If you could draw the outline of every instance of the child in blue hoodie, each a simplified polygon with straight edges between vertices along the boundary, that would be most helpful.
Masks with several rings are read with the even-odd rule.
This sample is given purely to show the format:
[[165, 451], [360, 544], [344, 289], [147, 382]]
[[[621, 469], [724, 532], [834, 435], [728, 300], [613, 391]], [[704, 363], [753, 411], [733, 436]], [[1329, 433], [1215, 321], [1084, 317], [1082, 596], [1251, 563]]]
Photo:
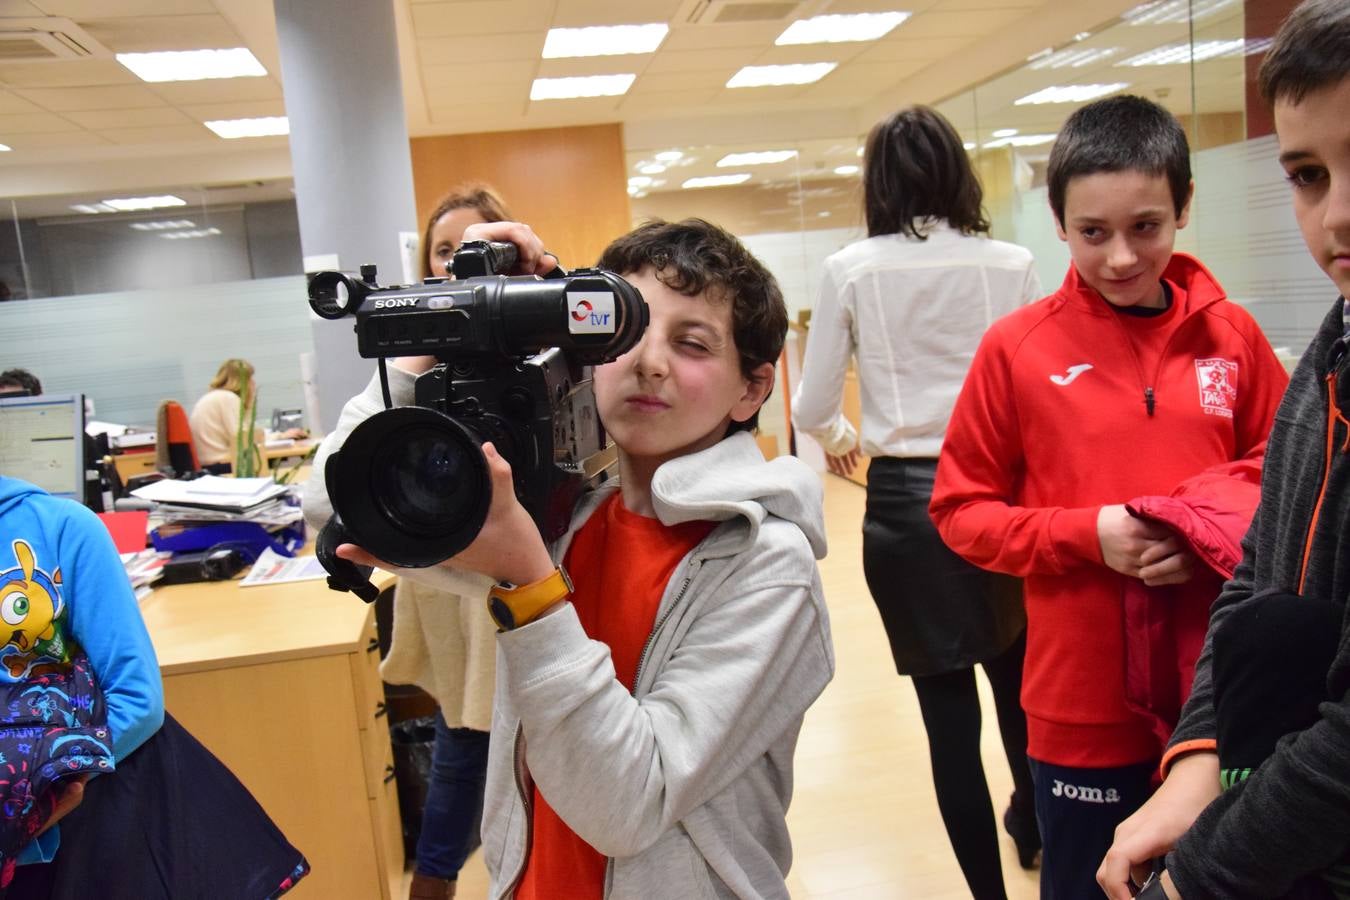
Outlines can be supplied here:
[[[56, 801], [48, 818], [35, 824], [37, 835], [18, 853], [17, 864], [52, 861], [59, 844], [59, 829], [53, 824], [81, 801], [84, 779], [109, 766], [106, 750], [118, 764], [159, 729], [164, 717], [163, 691], [155, 653], [128, 580], [107, 530], [91, 511], [73, 501], [56, 498], [26, 482], [0, 475], [0, 676], [0, 695], [9, 701], [0, 712], [0, 731], [19, 736], [0, 762], [0, 787], [6, 791], [5, 818], [40, 798], [27, 795], [29, 780], [38, 784], [41, 767], [55, 757], [79, 778], [64, 779], [50, 789]], [[78, 752], [50, 729], [64, 726], [83, 741]], [[45, 732], [44, 738], [24, 741], [21, 722]], [[14, 875], [11, 859], [0, 861], [0, 885]], [[77, 692], [71, 686], [86, 686], [90, 674], [98, 689]], [[97, 739], [100, 727], [110, 742], [105, 747]]]

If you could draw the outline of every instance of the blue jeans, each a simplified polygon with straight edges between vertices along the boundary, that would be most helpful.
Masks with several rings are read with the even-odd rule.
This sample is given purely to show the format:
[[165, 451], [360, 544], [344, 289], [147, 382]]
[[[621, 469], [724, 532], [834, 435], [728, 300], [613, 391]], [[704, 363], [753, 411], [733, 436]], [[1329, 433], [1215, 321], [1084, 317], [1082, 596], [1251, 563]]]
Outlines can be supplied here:
[[428, 786], [416, 856], [416, 871], [422, 874], [451, 880], [455, 879], [468, 856], [478, 844], [488, 757], [489, 733], [466, 728], [450, 729], [438, 710], [435, 715], [436, 732], [430, 781]]

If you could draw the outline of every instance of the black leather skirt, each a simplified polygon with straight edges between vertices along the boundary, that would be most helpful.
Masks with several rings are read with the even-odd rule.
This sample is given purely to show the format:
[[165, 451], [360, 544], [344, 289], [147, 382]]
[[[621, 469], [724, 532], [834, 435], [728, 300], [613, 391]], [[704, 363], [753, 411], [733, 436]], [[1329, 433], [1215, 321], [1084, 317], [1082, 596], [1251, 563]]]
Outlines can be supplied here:
[[863, 531], [864, 574], [887, 634], [897, 671], [903, 675], [932, 675], [971, 667], [1006, 650], [1027, 626], [1019, 579], [986, 571], [966, 562], [944, 544], [928, 514], [937, 464], [935, 459], [880, 457], [870, 461]]

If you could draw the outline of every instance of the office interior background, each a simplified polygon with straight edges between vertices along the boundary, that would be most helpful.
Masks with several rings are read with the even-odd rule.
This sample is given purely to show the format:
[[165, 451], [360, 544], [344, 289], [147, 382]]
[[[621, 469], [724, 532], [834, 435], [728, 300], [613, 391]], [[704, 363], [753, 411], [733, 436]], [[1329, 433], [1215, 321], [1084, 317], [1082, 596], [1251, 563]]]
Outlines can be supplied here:
[[[1050, 144], [1062, 121], [1085, 101], [1116, 92], [1142, 93], [1175, 112], [1191, 136], [1197, 196], [1178, 249], [1196, 253], [1290, 359], [1304, 347], [1335, 291], [1303, 250], [1277, 163], [1270, 117], [1252, 86], [1261, 51], [1296, 0], [332, 0], [0, 0], [0, 301], [1, 366], [34, 370], [49, 391], [86, 393], [99, 420], [151, 427], [161, 399], [193, 404], [223, 359], [242, 355], [257, 366], [261, 408], [307, 408], [313, 430], [326, 431], [347, 390], [313, 403], [326, 369], [365, 378], [371, 367], [328, 337], [307, 306], [304, 271], [380, 261], [382, 283], [401, 281], [410, 242], [441, 193], [466, 180], [492, 183], [568, 267], [591, 264], [607, 241], [649, 217], [705, 216], [737, 233], [780, 277], [794, 319], [812, 307], [824, 257], [862, 235], [860, 149], [870, 125], [904, 104], [931, 103], [956, 124], [982, 178], [994, 236], [1030, 247], [1047, 291], [1060, 283], [1069, 261], [1049, 214], [1043, 177]], [[798, 853], [789, 885], [797, 897], [961, 897], [965, 891], [932, 801], [922, 728], [909, 686], [895, 676], [859, 571], [862, 492], [834, 478], [827, 486], [831, 554], [822, 564], [841, 661], [836, 681], [810, 713], [799, 749], [791, 824]], [[244, 47], [257, 62], [251, 76], [194, 80], [143, 81], [117, 55]], [[549, 29], [658, 23], [668, 28], [647, 52], [556, 57], [545, 45]], [[903, 13], [880, 38], [834, 43], [788, 43], [783, 36], [796, 19], [858, 13]], [[556, 79], [622, 75], [610, 96], [542, 99]], [[373, 143], [407, 150], [403, 173], [372, 167], [345, 181], [337, 177]], [[395, 108], [360, 114], [348, 83], [318, 84], [332, 72], [375, 81]], [[997, 809], [1009, 788], [990, 715], [985, 754]], [[760, 418], [764, 431], [789, 446], [781, 386]], [[804, 83], [735, 87], [762, 66], [785, 66]], [[1010, 897], [1035, 896], [1035, 873], [1021, 873], [1004, 842]], [[339, 252], [324, 227], [366, 227], [367, 243]], [[389, 41], [366, 46], [357, 21], [383, 22]], [[484, 874], [474, 858], [462, 895], [481, 896]], [[394, 224], [374, 211], [386, 197], [403, 194]], [[334, 68], [323, 74], [305, 68], [325, 53]], [[329, 127], [314, 133], [314, 97]]]
[[[1302, 250], [1276, 166], [1270, 120], [1251, 84], [1261, 51], [1294, 0], [1081, 0], [1069, 3], [1034, 0], [451, 0], [327, 0], [334, 15], [359, 7], [393, 20], [416, 210], [399, 229], [416, 233], [439, 194], [465, 180], [489, 181], [568, 266], [589, 264], [608, 240], [646, 218], [704, 215], [740, 235], [780, 277], [793, 315], [813, 305], [821, 259], [861, 234], [861, 144], [871, 123], [904, 103], [932, 103], [957, 125], [982, 177], [996, 236], [1031, 247], [1047, 290], [1060, 281], [1068, 261], [1045, 204], [1044, 163], [1059, 122], [1089, 98], [1123, 90], [1155, 98], [1184, 121], [1193, 145], [1197, 197], [1179, 248], [1197, 253], [1261, 323], [1276, 346], [1296, 355], [1320, 317], [1330, 288]], [[7, 341], [3, 362], [36, 370], [51, 390], [83, 391], [93, 399], [96, 419], [146, 425], [161, 398], [192, 404], [224, 357], [244, 355], [258, 367], [263, 409], [306, 406], [301, 356], [314, 350], [289, 136], [221, 137], [211, 123], [260, 119], [261, 130], [286, 131], [288, 107], [276, 8], [270, 0], [0, 0], [0, 247], [0, 297], [0, 325]], [[118, 54], [245, 47], [259, 63], [252, 77], [146, 82], [117, 60]], [[549, 28], [661, 23], [669, 29], [649, 53], [548, 58], [544, 42]], [[793, 21], [817, 14], [908, 13], [879, 39], [834, 43], [785, 44], [780, 36]], [[571, 99], [530, 99], [549, 78], [632, 75], [618, 95]], [[744, 67], [803, 64], [810, 83], [735, 87]], [[355, 116], [322, 140], [337, 155], [383, 126]], [[377, 171], [336, 207], [356, 222], [382, 179]], [[763, 426], [787, 445], [782, 403], [771, 403]], [[378, 256], [373, 237], [370, 257], [318, 261], [351, 269]], [[320, 357], [316, 367], [354, 364]], [[384, 266], [383, 282], [402, 280]]]

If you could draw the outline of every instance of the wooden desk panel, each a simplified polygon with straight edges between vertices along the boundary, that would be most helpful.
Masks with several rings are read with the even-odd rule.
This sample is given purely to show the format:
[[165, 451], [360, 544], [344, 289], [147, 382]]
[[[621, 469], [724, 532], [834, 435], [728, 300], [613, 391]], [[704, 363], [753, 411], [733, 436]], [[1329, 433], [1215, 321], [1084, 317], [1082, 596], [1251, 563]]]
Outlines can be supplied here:
[[235, 773], [312, 866], [312, 873], [295, 888], [295, 897], [328, 900], [393, 900], [390, 884], [399, 885], [404, 863], [399, 811], [392, 778], [392, 750], [383, 713], [384, 695], [378, 672], [373, 608], [350, 595], [330, 591], [322, 580], [241, 589], [235, 581], [168, 586], [154, 590], [141, 607], [161, 664], [167, 708]]

